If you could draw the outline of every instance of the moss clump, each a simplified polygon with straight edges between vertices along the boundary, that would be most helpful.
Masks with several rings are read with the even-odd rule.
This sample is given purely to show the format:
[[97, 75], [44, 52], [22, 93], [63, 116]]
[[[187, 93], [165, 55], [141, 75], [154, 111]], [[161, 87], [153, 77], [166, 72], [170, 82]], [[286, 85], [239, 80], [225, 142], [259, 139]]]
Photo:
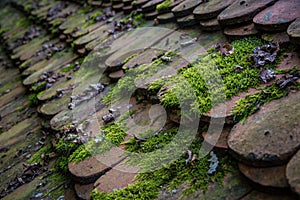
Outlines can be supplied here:
[[46, 82], [44, 81], [42, 82], [36, 83], [32, 86], [31, 87], [30, 89], [31, 93], [28, 97], [30, 102], [30, 106], [37, 106], [39, 102], [38, 97], [37, 99], [38, 94], [44, 90], [45, 90], [46, 86]]
[[[177, 132], [178, 129], [177, 128], [173, 128], [161, 134], [156, 135], [158, 136], [148, 138], [145, 142], [138, 142], [133, 138], [132, 138], [124, 144], [126, 145], [126, 150], [130, 152], [142, 153], [151, 152], [156, 150], [164, 146], [170, 142], [173, 138]], [[151, 130], [144, 133], [140, 133], [139, 136], [141, 137], [145, 137], [149, 136], [150, 133], [153, 133], [153, 130]]]
[[133, 54], [131, 55], [124, 60], [123, 63], [124, 64], [131, 60], [133, 58], [137, 56], [139, 54]]
[[132, 20], [132, 24], [134, 25], [137, 25], [139, 27], [145, 24], [146, 22], [146, 21], [143, 14], [139, 14], [135, 11], [133, 12], [132, 12], [128, 15], [119, 21], [121, 23], [122, 23], [126, 24], [129, 18], [133, 19]]
[[40, 149], [27, 160], [28, 163], [38, 163], [42, 161], [42, 157], [41, 159], [42, 154], [44, 154], [51, 153], [53, 149], [52, 150], [52, 145], [50, 144], [48, 144], [46, 145]]
[[[290, 91], [289, 87], [281, 89], [277, 85], [273, 84], [273, 85], [265, 87], [261, 91], [254, 94], [248, 95], [238, 101], [237, 100], [236, 106], [233, 110], [234, 116], [234, 121], [236, 122], [245, 121], [248, 117], [256, 112], [260, 109], [260, 107], [267, 103], [272, 101], [273, 100], [281, 98], [288, 95], [289, 91]], [[299, 90], [299, 84], [295, 83], [295, 89]]]
[[[163, 167], [151, 172], [138, 174], [135, 178], [136, 182], [123, 189], [114, 191], [110, 193], [104, 193], [94, 189], [90, 197], [95, 200], [130, 199], [156, 199], [161, 188], [166, 188], [170, 191], [177, 188], [185, 182], [188, 186], [184, 191], [184, 195], [191, 193], [201, 188], [204, 192], [207, 188], [209, 182], [217, 182], [221, 183], [226, 173], [236, 167], [235, 163], [227, 156], [219, 157], [220, 162], [216, 174], [208, 175], [209, 164], [208, 160], [209, 156], [204, 157], [197, 160], [194, 165], [190, 164], [186, 164], [186, 156], [183, 152], [181, 157]], [[160, 133], [159, 135], [148, 138], [146, 142], [139, 142], [137, 143], [133, 140], [129, 141], [126, 145], [127, 150], [138, 152], [151, 152], [171, 142], [178, 129], [174, 128], [170, 130]], [[196, 137], [189, 148], [193, 153], [197, 154], [200, 148], [199, 143], [203, 142], [200, 137]], [[152, 165], [152, 160], [148, 160], [147, 166]]]
[[54, 170], [52, 174], [48, 176], [44, 177], [44, 179], [50, 180], [49, 181], [44, 187], [37, 188], [37, 191], [35, 192], [39, 192], [43, 193], [43, 198], [59, 199], [59, 197], [63, 195], [67, 190], [65, 186], [71, 184], [71, 178], [69, 177], [57, 170]]
[[81, 145], [69, 156], [68, 161], [69, 162], [75, 161], [73, 162], [77, 163], [86, 159], [87, 158], [91, 157], [92, 156], [90, 152], [86, 147], [85, 145]]
[[38, 101], [37, 94], [35, 93], [33, 93], [28, 96], [30, 102], [30, 106], [32, 106], [33, 107], [38, 105]]
[[[119, 80], [117, 84], [113, 87], [106, 97], [103, 98], [103, 102], [106, 103], [112, 103], [120, 101], [123, 97], [127, 97], [129, 93], [130, 95], [134, 94], [135, 90], [137, 89], [134, 83], [138, 80], [142, 80], [148, 77], [151, 77], [160, 70], [164, 69], [165, 68], [167, 63], [160, 58], [152, 62], [151, 64], [147, 65], [142, 65], [136, 68], [130, 69], [123, 78]], [[171, 58], [175, 57], [175, 53], [173, 52], [168, 52], [160, 56], [167, 56]]]
[[[252, 54], [255, 47], [264, 45], [263, 44], [262, 40], [255, 38], [248, 38], [232, 42], [232, 45], [235, 49], [233, 54], [225, 56], [211, 48], [206, 54], [201, 55], [185, 69], [181, 70], [177, 76], [174, 76], [168, 80], [155, 82], [151, 85], [150, 89], [158, 90], [160, 87], [167, 92], [162, 92], [161, 102], [165, 107], [174, 108], [179, 108], [184, 101], [191, 103], [193, 111], [202, 113], [210, 110], [212, 106], [214, 106], [223, 101], [223, 94], [225, 94], [225, 99], [230, 99], [242, 92], [246, 91], [250, 88], [257, 88], [262, 82], [259, 76], [259, 69], [253, 68], [251, 63], [247, 58]], [[276, 69], [276, 62], [267, 66], [269, 68]], [[234, 69], [237, 65], [242, 66], [243, 70], [239, 71]], [[182, 97], [183, 95], [184, 99], [178, 99], [178, 97]], [[281, 58], [277, 58], [278, 63]]]
[[89, 5], [85, 7], [80, 9], [80, 11], [79, 9], [77, 13], [80, 14], [85, 14], [93, 10], [92, 6]]
[[106, 125], [106, 126], [102, 128], [104, 132], [106, 138], [113, 144], [117, 146], [122, 142], [126, 135], [126, 134], [120, 126], [116, 123], [111, 123], [113, 124]]
[[168, 9], [168, 7], [172, 4], [172, 0], [165, 0], [165, 1], [161, 3], [156, 6], [156, 10], [159, 11]]
[[91, 13], [93, 14], [89, 16], [90, 19], [94, 21], [96, 18], [97, 17], [102, 14], [104, 13], [101, 11], [97, 11], [93, 13]]
[[79, 145], [75, 143], [72, 141], [68, 140], [65, 138], [60, 138], [58, 142], [55, 147], [56, 153], [57, 151], [60, 155], [64, 155], [68, 156], [69, 155], [77, 149]]
[[63, 173], [67, 173], [68, 171], [68, 158], [69, 157], [62, 155], [61, 156], [57, 158], [55, 165], [55, 168], [59, 171]]
[[[117, 125], [123, 123], [112, 123], [103, 127], [102, 130], [101, 134], [97, 136], [83, 145], [78, 146], [70, 155], [67, 160], [67, 162], [72, 162], [73, 160], [76, 164], [77, 163], [86, 159], [94, 155], [100, 154], [104, 153], [110, 149], [111, 147], [120, 145], [120, 144], [123, 140], [125, 138], [126, 134], [123, 130], [123, 125]], [[95, 140], [97, 140], [100, 142], [95, 142]]]
[[73, 62], [71, 65], [70, 63], [70, 66], [63, 68], [59, 71], [62, 73], [66, 73], [72, 71], [74, 69], [75, 65]]
[[300, 70], [299, 66], [294, 66], [293, 68], [287, 69], [279, 70], [275, 72], [277, 75], [280, 74], [294, 74], [298, 73], [299, 69]]

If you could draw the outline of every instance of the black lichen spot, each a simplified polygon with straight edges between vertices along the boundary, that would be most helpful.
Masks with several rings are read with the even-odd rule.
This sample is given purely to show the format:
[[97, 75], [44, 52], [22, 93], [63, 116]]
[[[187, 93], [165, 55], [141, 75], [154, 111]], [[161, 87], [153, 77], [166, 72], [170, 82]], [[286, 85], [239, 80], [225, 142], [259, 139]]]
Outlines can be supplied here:
[[271, 133], [270, 132], [269, 130], [265, 130], [264, 135], [267, 136]]
[[256, 155], [252, 152], [248, 154], [247, 157], [248, 159], [252, 161], [256, 159]]
[[276, 155], [266, 154], [268, 153], [264, 154], [262, 160], [265, 161], [269, 161], [270, 162], [278, 160], [278, 157]]

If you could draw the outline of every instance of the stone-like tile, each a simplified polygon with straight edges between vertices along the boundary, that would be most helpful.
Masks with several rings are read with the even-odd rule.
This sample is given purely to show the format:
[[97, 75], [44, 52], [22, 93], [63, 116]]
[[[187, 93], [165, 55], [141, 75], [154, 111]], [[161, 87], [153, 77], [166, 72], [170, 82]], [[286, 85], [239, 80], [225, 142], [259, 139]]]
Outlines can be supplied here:
[[43, 114], [47, 116], [52, 116], [64, 110], [68, 109], [68, 105], [70, 102], [70, 100], [71, 92], [67, 92], [69, 93], [64, 94], [64, 96], [60, 98], [56, 99], [53, 100], [46, 103], [41, 106], [40, 111]]
[[281, 99], [272, 101], [261, 108], [259, 112], [251, 116], [243, 123], [237, 124], [232, 130], [228, 138], [228, 144], [234, 156], [238, 159], [250, 165], [261, 166], [272, 166], [286, 163], [297, 150], [299, 147], [300, 140], [299, 129], [299, 108], [299, 92], [297, 92]]
[[299, 18], [295, 20], [288, 28], [287, 32], [290, 37], [292, 41], [293, 42], [297, 44], [300, 44], [300, 18]]
[[271, 167], [260, 168], [248, 166], [241, 163], [239, 163], [239, 168], [242, 173], [249, 179], [253, 182], [259, 185], [264, 187], [283, 188], [287, 188], [288, 186], [286, 175], [285, 176], [286, 165]]
[[160, 24], [168, 23], [169, 22], [173, 22], [175, 21], [175, 17], [173, 13], [171, 12], [167, 13], [166, 13], [158, 15], [157, 18]]
[[183, 197], [184, 200], [197, 199], [240, 199], [251, 191], [251, 187], [250, 187], [242, 176], [237, 171], [233, 171], [233, 172], [227, 174], [221, 184], [215, 183], [213, 183], [209, 184], [207, 191], [205, 191], [205, 193], [201, 190], [196, 191], [194, 194], [189, 195], [185, 197]]
[[259, 12], [276, 2], [276, 0], [262, 0], [258, 2], [255, 0], [237, 0], [223, 11], [219, 14], [218, 19], [221, 25], [223, 26], [234, 25], [246, 22], [252, 21], [253, 17]]
[[300, 1], [296, 0], [279, 0], [273, 5], [267, 8], [256, 15], [253, 20], [254, 23], [257, 28], [268, 31], [283, 31], [287, 29], [290, 23], [294, 21], [295, 19], [300, 17]]
[[253, 23], [250, 24], [242, 25], [238, 27], [230, 28], [228, 27], [224, 29], [224, 34], [229, 37], [232, 38], [236, 39], [239, 38], [254, 36], [258, 34], [259, 33], [257, 29], [255, 27]]
[[298, 151], [292, 158], [289, 162], [287, 166], [286, 173], [286, 177], [287, 175], [288, 182], [293, 191], [295, 192], [300, 196], [300, 160], [300, 151]]
[[195, 19], [200, 20], [202, 20], [209, 19], [217, 17], [219, 13], [220, 13], [226, 8], [231, 5], [234, 1], [235, 0], [229, 0], [225, 1], [219, 0], [210, 0], [212, 1], [208, 1], [201, 4], [194, 9], [193, 13], [195, 17]]
[[201, 0], [187, 0], [185, 1], [184, 1], [178, 5], [173, 8], [172, 11], [176, 18], [181, 17], [187, 16], [187, 15], [191, 14], [194, 8], [200, 4], [204, 2]]
[[94, 188], [94, 183], [90, 183], [90, 184], [83, 185], [79, 184], [75, 184], [74, 188], [77, 196], [78, 197], [81, 199], [88, 200], [90, 199], [90, 195], [92, 191]]
[[149, 64], [153, 61], [152, 60], [156, 58], [163, 53], [163, 51], [158, 49], [153, 48], [153, 49], [151, 48], [137, 55], [131, 59], [122, 66], [123, 69], [129, 69], [137, 67], [144, 64]]
[[[46, 64], [37, 66], [34, 71], [31, 71], [32, 74], [23, 81], [23, 84], [29, 86], [27, 85], [31, 85], [37, 82], [38, 81], [40, 76], [45, 72], [54, 71], [60, 69], [60, 68], [76, 59], [78, 56], [71, 52], [67, 52], [65, 49], [64, 52], [60, 52], [46, 62], [41, 61]], [[33, 69], [35, 67], [33, 66], [26, 70], [27, 72]], [[35, 66], [38, 65], [37, 63]]]
[[290, 194], [282, 194], [272, 193], [274, 194], [269, 193], [265, 193], [258, 191], [255, 190], [253, 191], [245, 196], [246, 197], [241, 198], [241, 200], [295, 200], [296, 198], [296, 197]]
[[70, 172], [74, 178], [77, 182], [86, 184], [91, 183], [92, 183], [96, 180], [101, 176], [111, 169], [111, 166], [108, 166], [104, 164], [94, 157], [92, 157], [78, 163], [71, 162], [68, 166]]
[[233, 118], [233, 109], [236, 105], [236, 103], [239, 99], [243, 98], [248, 94], [253, 94], [259, 91], [256, 91], [258, 90], [251, 88], [253, 89], [249, 89], [249, 92], [244, 92], [240, 94], [237, 96], [232, 97], [232, 99], [228, 100], [224, 103], [222, 103], [219, 105], [211, 109], [208, 113], [204, 113], [201, 118], [202, 121], [206, 122], [210, 122], [211, 118], [217, 119], [224, 120], [226, 124], [232, 124], [234, 123]]
[[217, 18], [212, 18], [214, 19], [204, 20], [199, 22], [200, 24], [200, 29], [206, 31], [217, 31], [221, 30], [221, 26], [220, 26], [218, 21]]
[[134, 183], [134, 178], [137, 174], [140, 168], [132, 166], [125, 164], [127, 163], [122, 162], [116, 166], [111, 170], [104, 175], [99, 178], [94, 184], [94, 185], [99, 191], [107, 193], [107, 192], [111, 192], [115, 189], [121, 189], [126, 187], [130, 184]]
[[163, 2], [163, 0], [152, 0], [148, 2], [142, 6], [142, 9], [144, 13], [147, 13], [152, 12], [156, 10], [156, 5], [157, 5]]

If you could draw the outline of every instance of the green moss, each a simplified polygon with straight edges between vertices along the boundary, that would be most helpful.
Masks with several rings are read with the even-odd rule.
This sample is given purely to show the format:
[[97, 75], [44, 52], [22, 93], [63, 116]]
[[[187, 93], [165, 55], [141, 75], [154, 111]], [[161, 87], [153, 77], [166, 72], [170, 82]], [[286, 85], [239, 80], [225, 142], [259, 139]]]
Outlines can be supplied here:
[[[167, 88], [167, 90], [162, 97], [161, 104], [170, 108], [180, 108], [180, 103], [186, 101], [191, 103], [193, 111], [202, 113], [210, 110], [212, 106], [212, 103], [217, 104], [222, 102], [224, 93], [226, 99], [230, 99], [242, 92], [246, 91], [250, 88], [257, 88], [262, 82], [259, 76], [259, 69], [252, 68], [252, 64], [247, 58], [252, 54], [255, 47], [264, 45], [260, 39], [254, 38], [247, 38], [232, 42], [234, 49], [234, 53], [228, 56], [224, 56], [212, 49], [208, 50], [208, 52], [199, 56], [194, 62], [190, 64], [189, 68], [181, 70], [177, 76], [173, 76], [170, 80], [158, 81], [149, 86], [151, 90], [158, 90], [160, 86], [162, 88]], [[266, 67], [275, 69], [277, 64], [281, 59], [279, 56], [276, 63], [270, 64]], [[239, 72], [234, 69], [237, 65], [241, 66], [245, 69]], [[184, 99], [178, 99], [178, 97], [184, 97]], [[221, 77], [221, 83], [218, 77]]]
[[31, 24], [30, 23], [26, 18], [24, 18], [20, 20], [15, 24], [15, 27], [19, 27], [24, 26], [22, 27], [27, 27]]
[[[114, 146], [117, 146], [122, 142], [126, 135], [125, 131], [124, 133], [123, 125], [119, 125], [117, 124], [122, 124], [121, 122], [119, 123], [111, 123], [103, 127], [101, 132], [100, 135], [96, 136], [97, 140], [102, 140], [98, 143], [96, 143], [94, 138], [83, 145], [78, 146], [71, 154], [68, 159], [68, 163], [73, 161], [77, 163], [86, 159], [94, 155], [98, 155], [104, 153]], [[73, 145], [69, 148], [73, 149]]]
[[70, 65], [70, 66], [63, 68], [59, 71], [62, 73], [66, 73], [73, 70], [75, 66], [75, 64], [73, 63], [71, 64]]
[[67, 140], [67, 138], [60, 138], [58, 142], [55, 147], [56, 152], [60, 153], [59, 154], [59, 155], [63, 155], [68, 156], [72, 153], [77, 149], [79, 145], [73, 142], [74, 141]]
[[57, 158], [55, 165], [55, 168], [59, 171], [63, 173], [67, 173], [68, 171], [68, 158], [69, 157], [62, 155], [61, 156]]
[[41, 83], [36, 83], [30, 88], [31, 94], [29, 94], [28, 99], [29, 97], [30, 105], [28, 106], [37, 106], [39, 102], [38, 97], [37, 97], [39, 93], [43, 91], [44, 89], [45, 91], [46, 86], [46, 82], [39, 82]]
[[280, 70], [276, 71], [276, 74], [293, 74], [297, 73], [300, 69], [299, 66], [294, 66], [293, 68]]
[[33, 93], [28, 96], [30, 102], [30, 106], [37, 106], [39, 101], [38, 102], [37, 94], [35, 93]]
[[73, 162], [77, 163], [86, 159], [92, 156], [90, 152], [86, 146], [84, 145], [79, 146], [73, 153], [72, 153], [68, 159], [68, 163], [69, 162], [75, 161]]
[[121, 18], [120, 23], [126, 23], [129, 18], [132, 18], [133, 22], [133, 24], [138, 24], [136, 25], [141, 26], [145, 24], [146, 22], [146, 21], [143, 14], [139, 14], [135, 11], [136, 12], [132, 12], [128, 15], [122, 19]]
[[165, 0], [165, 1], [157, 5], [156, 8], [157, 11], [168, 9], [168, 7], [172, 4], [172, 0]]
[[52, 146], [51, 144], [47, 144], [30, 157], [27, 161], [29, 163], [38, 163], [42, 161], [41, 156], [42, 154], [46, 154], [52, 152]]
[[71, 178], [57, 170], [54, 170], [53, 174], [50, 175], [45, 177], [45, 179], [49, 180], [49, 184], [48, 182], [44, 187], [40, 188], [37, 188], [37, 192], [39, 192], [43, 193], [43, 198], [57, 199], [64, 194], [67, 190], [66, 185], [70, 185], [71, 183]]
[[137, 5], [137, 1], [135, 0], [131, 2], [132, 7], [133, 6]]
[[126, 135], [126, 134], [122, 128], [117, 123], [113, 123], [108, 125], [107, 125], [102, 128], [107, 139], [113, 144], [117, 146], [122, 142]]
[[[152, 76], [156, 73], [164, 68], [165, 68], [167, 63], [161, 60], [162, 59], [157, 59], [150, 64], [148, 65], [142, 65], [137, 68], [130, 69], [123, 78], [119, 80], [117, 84], [113, 87], [111, 89], [107, 96], [103, 98], [103, 103], [107, 103], [111, 102], [112, 103], [120, 101], [123, 97], [127, 97], [129, 93], [130, 95], [134, 94], [135, 90], [136, 90], [135, 81], [144, 79]], [[174, 57], [176, 53], [172, 52], [168, 52], [162, 55], [166, 56], [173, 57]]]
[[133, 58], [137, 56], [139, 54], [133, 54], [131, 55], [124, 60], [123, 63], [124, 64], [131, 60]]
[[93, 14], [89, 16], [90, 20], [94, 21], [96, 17], [97, 17], [102, 14], [104, 13], [101, 11], [94, 11], [96, 12], [92, 13]]
[[[140, 173], [135, 178], [136, 182], [123, 189], [114, 191], [110, 193], [103, 193], [96, 189], [91, 193], [91, 198], [95, 200], [132, 199], [156, 199], [161, 188], [166, 188], [170, 190], [176, 189], [185, 182], [189, 186], [184, 189], [184, 194], [188, 194], [200, 189], [206, 190], [209, 182], [216, 182], [221, 183], [226, 173], [236, 167], [236, 163], [227, 156], [219, 157], [220, 162], [216, 172], [212, 175], [208, 175], [207, 172], [209, 168], [208, 156], [197, 160], [194, 165], [189, 164], [187, 165], [185, 160], [187, 156], [183, 153], [181, 157], [159, 169], [148, 173]], [[145, 143], [132, 140], [126, 143], [126, 149], [136, 152], [152, 152], [171, 142], [178, 129], [175, 128], [168, 131], [161, 133], [157, 136], [150, 137]], [[203, 139], [197, 137], [193, 142], [189, 148], [192, 152], [198, 154], [202, 140]], [[156, 165], [152, 158], [147, 160], [148, 164], [144, 166]]]
[[277, 86], [273, 84], [273, 85], [265, 87], [261, 91], [254, 94], [248, 95], [245, 97], [236, 102], [237, 106], [236, 106], [233, 111], [234, 115], [234, 121], [237, 122], [243, 121], [247, 119], [247, 117], [253, 114], [260, 109], [260, 107], [269, 102], [275, 99], [278, 99], [285, 96], [289, 93], [289, 88], [283, 89], [281, 89]]
[[30, 90], [35, 93], [37, 93], [45, 89], [46, 85], [46, 82], [42, 82], [40, 83], [36, 83], [32, 86]]
[[[126, 150], [130, 152], [142, 153], [151, 152], [156, 150], [164, 146], [170, 142], [174, 137], [177, 132], [178, 129], [177, 128], [173, 128], [165, 132], [154, 137], [151, 137], [147, 139], [147, 141], [141, 143], [132, 138], [124, 144], [126, 145]], [[153, 133], [153, 130], [151, 130], [144, 133], [140, 133], [139, 136], [140, 137], [145, 137], [149, 136], [150, 133]]]
[[85, 14], [93, 10], [92, 6], [89, 5], [85, 7], [80, 9], [80, 11], [79, 9], [77, 13], [80, 14]]

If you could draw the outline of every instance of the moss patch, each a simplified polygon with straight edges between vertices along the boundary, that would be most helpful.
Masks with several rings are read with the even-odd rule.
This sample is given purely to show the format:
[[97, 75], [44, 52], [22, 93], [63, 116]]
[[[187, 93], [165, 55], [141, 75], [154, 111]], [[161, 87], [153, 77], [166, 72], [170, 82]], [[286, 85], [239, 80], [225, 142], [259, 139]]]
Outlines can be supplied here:
[[[46, 176], [43, 178], [49, 180], [49, 181], [44, 187], [40, 188], [37, 189], [37, 192], [41, 192], [43, 193], [42, 197], [45, 198], [57, 199], [64, 194], [67, 190], [65, 186], [71, 184], [71, 178], [64, 174], [60, 173], [60, 171], [54, 170], [52, 174], [48, 176]], [[44, 181], [46, 180], [41, 180]]]
[[31, 93], [28, 97], [30, 102], [30, 106], [37, 106], [39, 102], [38, 97], [37, 97], [39, 93], [45, 90], [46, 86], [46, 82], [45, 81], [43, 82], [35, 83], [30, 89]]
[[75, 65], [73, 62], [72, 64], [69, 65], [71, 66], [66, 67], [61, 69], [60, 72], [65, 73], [72, 71], [74, 69]]
[[172, 0], [165, 0], [165, 1], [161, 3], [156, 6], [156, 10], [159, 11], [168, 9], [168, 7], [172, 4]]
[[[161, 70], [166, 67], [167, 62], [164, 61], [160, 58], [152, 62], [151, 64], [147, 65], [142, 65], [137, 68], [130, 69], [123, 78], [119, 80], [117, 84], [113, 86], [111, 90], [106, 97], [103, 98], [103, 102], [106, 103], [112, 102], [117, 102], [125, 96], [125, 98], [129, 94], [134, 94], [135, 90], [136, 90], [135, 81], [144, 79], [152, 76], [160, 70]], [[166, 56], [171, 58], [175, 57], [175, 53], [173, 52], [168, 52], [160, 56]]]
[[27, 160], [28, 163], [38, 163], [42, 161], [42, 157], [41, 159], [42, 154], [46, 154], [52, 152], [53, 148], [52, 150], [52, 145], [50, 144], [48, 144], [46, 145], [40, 149]]
[[[237, 101], [237, 106], [233, 109], [234, 117], [234, 121], [237, 122], [245, 121], [248, 117], [256, 112], [260, 109], [260, 107], [267, 103], [273, 101], [271, 100], [279, 99], [288, 95], [290, 91], [290, 88], [288, 87], [282, 89], [276, 85], [274, 84], [270, 86], [266, 86], [265, 88], [261, 89], [261, 91], [254, 94], [248, 95], [247, 96]], [[300, 84], [298, 83], [294, 83], [294, 89], [299, 90], [300, 90]]]
[[[242, 92], [246, 91], [250, 88], [257, 88], [262, 82], [259, 76], [259, 69], [253, 68], [251, 63], [247, 58], [252, 54], [255, 47], [263, 45], [263, 41], [257, 38], [247, 38], [232, 42], [232, 46], [235, 48], [234, 53], [228, 56], [221, 55], [221, 53], [211, 49], [206, 53], [198, 57], [195, 61], [190, 64], [189, 68], [181, 70], [178, 75], [164, 81], [159, 80], [151, 85], [150, 89], [158, 89], [161, 85], [161, 88], [170, 88], [165, 92], [163, 93], [161, 102], [165, 107], [174, 108], [180, 108], [180, 102], [191, 102], [193, 111], [202, 113], [210, 110], [212, 106], [212, 101], [215, 105], [222, 101], [222, 93], [225, 94], [225, 99], [230, 99]], [[276, 63], [272, 64], [268, 64], [267, 68], [276, 69]], [[243, 70], [239, 71], [234, 69], [237, 65], [243, 67]], [[182, 96], [186, 99], [178, 100], [178, 96]], [[281, 58], [277, 58], [277, 62], [279, 62]]]
[[106, 152], [114, 146], [118, 146], [123, 140], [126, 136], [126, 134], [124, 131], [125, 127], [124, 126], [124, 120], [127, 119], [127, 113], [124, 114], [124, 115], [119, 118], [118, 122], [108, 124], [102, 128], [102, 129], [101, 133], [94, 138], [83, 145], [78, 146], [70, 155], [67, 160], [67, 162], [72, 162], [73, 160], [76, 164], [77, 163], [86, 159], [94, 155], [101, 154]]
[[[91, 197], [95, 200], [102, 199], [106, 200], [119, 199], [156, 199], [161, 188], [167, 188], [171, 191], [178, 188], [182, 184], [185, 182], [189, 186], [185, 189], [184, 194], [188, 194], [200, 189], [206, 190], [209, 182], [217, 182], [221, 183], [226, 173], [232, 170], [237, 165], [227, 156], [219, 157], [220, 162], [216, 172], [212, 175], [208, 175], [209, 163], [209, 156], [204, 157], [197, 160], [194, 165], [190, 164], [186, 164], [186, 160], [187, 156], [183, 152], [182, 156], [171, 163], [159, 169], [149, 173], [141, 173], [136, 176], [136, 182], [123, 189], [114, 191], [110, 193], [105, 193], [101, 192], [96, 189], [92, 191]], [[160, 133], [159, 135], [148, 138], [146, 142], [142, 143], [131, 140], [126, 143], [127, 150], [135, 152], [150, 152], [160, 148], [172, 141], [173, 138], [177, 131], [174, 127], [173, 129]], [[193, 142], [189, 148], [193, 153], [197, 154], [200, 148], [199, 144], [203, 141], [201, 137], [197, 137]], [[153, 164], [151, 159], [147, 165]]]
[[140, 26], [144, 25], [146, 22], [146, 21], [143, 14], [139, 14], [135, 11], [133, 12], [132, 12], [128, 15], [119, 21], [120, 23], [124, 23], [124, 24], [129, 20], [127, 19], [132, 18], [133, 22], [131, 23], [139, 26]]

